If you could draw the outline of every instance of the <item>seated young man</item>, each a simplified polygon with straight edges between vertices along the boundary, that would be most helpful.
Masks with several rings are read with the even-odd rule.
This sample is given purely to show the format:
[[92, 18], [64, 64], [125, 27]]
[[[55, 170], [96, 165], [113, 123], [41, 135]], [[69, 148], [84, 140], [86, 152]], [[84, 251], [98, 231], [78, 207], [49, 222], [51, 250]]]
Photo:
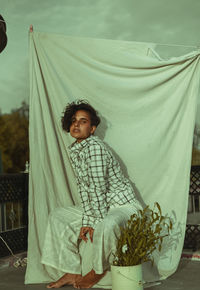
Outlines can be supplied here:
[[[105, 275], [106, 271], [109, 267], [109, 260], [111, 253], [111, 238], [115, 235], [113, 230], [114, 224], [126, 220], [141, 207], [136, 197], [129, 181], [123, 174], [119, 164], [106, 144], [96, 136], [94, 136], [95, 131], [100, 122], [100, 119], [95, 109], [85, 101], [78, 101], [67, 105], [62, 118], [62, 127], [64, 131], [69, 132], [76, 140], [69, 148], [71, 162], [76, 178], [77, 185], [81, 200], [81, 207], [57, 208], [54, 212], [50, 214], [44, 245], [42, 256], [42, 263], [58, 269], [65, 273], [60, 279], [55, 282], [50, 283], [46, 288], [58, 288], [69, 283], [76, 288], [90, 288], [100, 280]], [[93, 251], [92, 256], [93, 264], [93, 268], [90, 272], [83, 276], [81, 274], [81, 259], [78, 246], [80, 241], [88, 242], [88, 236], [93, 245]], [[101, 247], [98, 243], [102, 243]], [[98, 229], [100, 233], [97, 234]]]

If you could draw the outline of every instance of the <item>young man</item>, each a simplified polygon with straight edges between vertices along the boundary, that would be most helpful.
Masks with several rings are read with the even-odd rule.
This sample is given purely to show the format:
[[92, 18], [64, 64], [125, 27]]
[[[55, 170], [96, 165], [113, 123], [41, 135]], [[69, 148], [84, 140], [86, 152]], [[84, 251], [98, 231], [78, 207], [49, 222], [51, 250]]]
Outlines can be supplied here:
[[[42, 263], [46, 264], [66, 272], [58, 281], [49, 284], [46, 288], [58, 288], [67, 284], [71, 284], [76, 288], [90, 288], [100, 280], [105, 275], [106, 271], [109, 267], [109, 261], [113, 247], [112, 242], [117, 239], [114, 230], [116, 223], [121, 225], [126, 220], [141, 207], [128, 180], [123, 174], [118, 162], [113, 155], [111, 151], [102, 140], [93, 135], [100, 122], [100, 120], [94, 108], [84, 101], [70, 103], [66, 108], [62, 120], [62, 129], [70, 133], [76, 140], [69, 148], [70, 157], [76, 178], [78, 189], [81, 199], [82, 209], [75, 208], [61, 209], [56, 209], [56, 213], [50, 216], [45, 241], [43, 253]], [[93, 269], [83, 277], [81, 274], [81, 259], [78, 250], [78, 239], [88, 243], [88, 237], [93, 244]], [[62, 243], [57, 246], [55, 257], [51, 259], [49, 255], [56, 247], [48, 241], [57, 236], [64, 237], [65, 245], [65, 249], [61, 254]], [[59, 231], [59, 227], [64, 229]], [[61, 257], [58, 260], [57, 256]]]

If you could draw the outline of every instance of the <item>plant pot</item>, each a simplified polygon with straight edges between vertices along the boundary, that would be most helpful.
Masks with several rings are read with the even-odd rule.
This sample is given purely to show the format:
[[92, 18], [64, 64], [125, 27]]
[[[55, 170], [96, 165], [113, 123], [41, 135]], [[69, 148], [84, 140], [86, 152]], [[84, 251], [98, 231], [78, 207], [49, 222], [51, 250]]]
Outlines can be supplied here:
[[112, 288], [112, 290], [124, 290], [122, 289], [129, 290], [143, 290], [142, 273], [142, 265], [140, 264], [141, 265], [129, 266], [117, 266], [111, 265]]

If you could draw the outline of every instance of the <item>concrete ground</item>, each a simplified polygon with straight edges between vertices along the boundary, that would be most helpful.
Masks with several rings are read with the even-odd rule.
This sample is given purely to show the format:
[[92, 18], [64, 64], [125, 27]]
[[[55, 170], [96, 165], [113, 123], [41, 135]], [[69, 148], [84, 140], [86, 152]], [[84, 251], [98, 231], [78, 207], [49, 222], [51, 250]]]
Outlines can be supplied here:
[[[153, 290], [164, 290], [168, 289], [173, 290], [200, 290], [200, 262], [198, 261], [184, 260], [182, 259], [179, 265], [178, 271], [166, 280], [162, 281], [159, 285], [148, 287], [148, 289]], [[4, 267], [0, 269], [0, 290], [41, 290], [47, 289], [45, 284], [40, 284], [24, 285], [25, 268]], [[74, 290], [73, 286], [66, 286], [62, 289], [70, 290]], [[125, 288], [120, 290], [126, 290]], [[103, 289], [98, 289], [101, 290]]]

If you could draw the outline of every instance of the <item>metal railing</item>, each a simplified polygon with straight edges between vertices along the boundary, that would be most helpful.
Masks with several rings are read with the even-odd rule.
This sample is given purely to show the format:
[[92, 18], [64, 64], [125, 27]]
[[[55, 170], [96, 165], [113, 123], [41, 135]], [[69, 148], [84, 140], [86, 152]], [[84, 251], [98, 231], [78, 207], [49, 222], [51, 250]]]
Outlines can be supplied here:
[[[0, 235], [6, 242], [13, 252], [14, 253], [27, 250], [28, 216], [28, 173], [20, 173], [18, 174], [0, 174]], [[200, 166], [191, 166], [191, 179], [189, 195], [189, 199], [188, 214], [200, 215]], [[190, 248], [194, 250], [200, 248], [200, 220], [199, 222], [187, 223], [186, 230], [185, 240], [184, 244], [184, 248]], [[9, 250], [0, 238], [0, 257], [4, 257], [10, 254]]]
[[191, 167], [190, 182], [189, 198], [188, 209], [188, 213], [199, 213], [200, 211], [200, 166], [193, 166]]
[[187, 249], [192, 249], [195, 251], [199, 249], [200, 249], [200, 166], [193, 166], [191, 167], [190, 180], [189, 200], [188, 207], [188, 216], [185, 235], [184, 248]]
[[0, 239], [0, 257], [4, 257], [11, 254], [3, 241], [4, 240], [14, 253], [27, 250], [27, 243], [28, 221], [28, 173], [20, 173], [18, 174], [1, 174], [0, 177], [0, 237], [3, 239]]

